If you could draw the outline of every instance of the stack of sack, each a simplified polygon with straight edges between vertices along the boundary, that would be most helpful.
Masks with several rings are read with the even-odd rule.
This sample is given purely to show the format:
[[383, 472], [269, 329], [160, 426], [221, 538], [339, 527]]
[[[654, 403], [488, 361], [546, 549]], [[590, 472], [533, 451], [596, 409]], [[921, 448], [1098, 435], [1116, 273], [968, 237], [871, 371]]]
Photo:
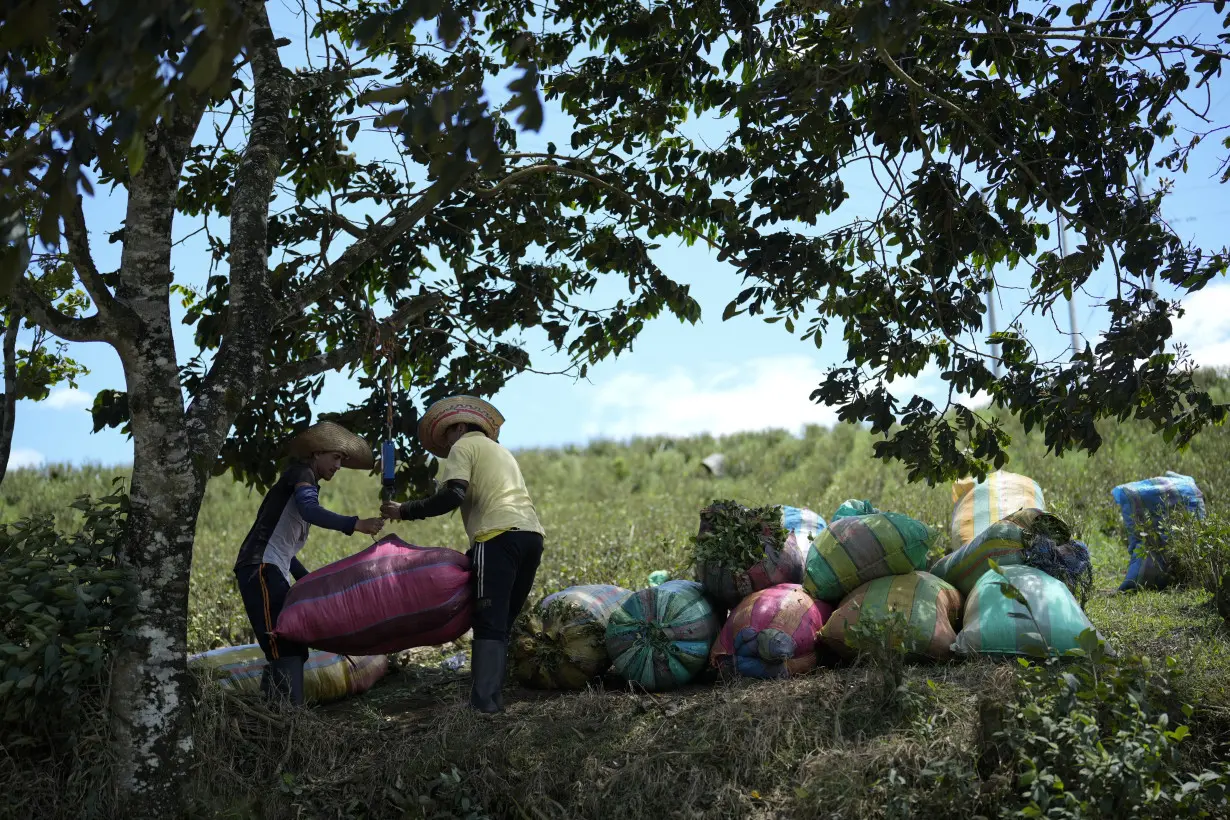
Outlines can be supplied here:
[[[1092, 570], [1086, 546], [1073, 538], [1068, 524], [1045, 510], [1042, 488], [1028, 477], [997, 470], [982, 481], [965, 480], [954, 483], [954, 511], [950, 534], [954, 550], [930, 566], [931, 573], [951, 584], [965, 598], [960, 628], [953, 647], [958, 655], [979, 654], [1001, 656], [1060, 654], [1078, 646], [1077, 638], [1084, 630], [1093, 628], [1076, 596], [1086, 597], [1092, 585]], [[1025, 604], [1004, 594], [1004, 585], [1016, 586], [1025, 600]], [[993, 571], [992, 563], [1000, 567], [1001, 572]]]
[[841, 657], [854, 654], [848, 630], [864, 618], [880, 620], [897, 611], [903, 617], [905, 633], [899, 636], [909, 656], [920, 659], [945, 660], [951, 657], [960, 610], [960, 596], [950, 584], [924, 571], [929, 553], [941, 536], [939, 530], [898, 512], [878, 512], [845, 516], [835, 521], [813, 544], [806, 561], [805, 589], [816, 599], [835, 606], [835, 611], [819, 633], [823, 645]]
[[[312, 650], [304, 668], [304, 700], [316, 703], [326, 703], [365, 692], [387, 673], [389, 664], [387, 655], [350, 656]], [[257, 643], [238, 646], [224, 647], [193, 655], [188, 658], [189, 668], [201, 672], [227, 689], [253, 693], [259, 691], [261, 678], [267, 665], [263, 652]]]

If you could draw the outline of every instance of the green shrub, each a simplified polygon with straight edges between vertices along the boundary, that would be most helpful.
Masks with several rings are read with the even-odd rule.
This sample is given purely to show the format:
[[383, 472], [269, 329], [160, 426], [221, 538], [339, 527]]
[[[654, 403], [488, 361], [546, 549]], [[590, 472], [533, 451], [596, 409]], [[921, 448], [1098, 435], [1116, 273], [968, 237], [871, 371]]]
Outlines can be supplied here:
[[5, 749], [35, 745], [71, 745], [81, 724], [78, 712], [83, 700], [102, 694], [111, 652], [124, 637], [136, 602], [135, 587], [115, 560], [127, 510], [127, 497], [117, 485], [113, 494], [96, 501], [83, 496], [71, 505], [82, 515], [79, 530], [67, 533], [56, 532], [53, 515], [40, 514], [0, 527], [0, 721]]
[[1113, 657], [1091, 629], [1080, 636], [1081, 649], [1070, 652], [1064, 660], [1052, 659], [1040, 664], [1020, 660], [1019, 697], [1008, 709], [996, 738], [1008, 750], [1014, 763], [1019, 802], [1005, 809], [1005, 816], [1027, 818], [1140, 818], [1224, 816], [1230, 782], [1230, 769], [1185, 774], [1179, 746], [1190, 733], [1173, 715], [1191, 716], [1191, 707], [1175, 702], [1174, 685], [1179, 673], [1177, 662], [1170, 658], [1160, 670], [1142, 656]]
[[734, 501], [718, 499], [702, 511], [702, 531], [693, 538], [694, 560], [698, 565], [707, 563], [737, 571], [745, 570], [764, 558], [766, 539], [777, 545], [784, 544], [789, 534], [782, 525], [782, 510], [780, 506], [746, 507]]
[[1169, 576], [1174, 582], [1207, 590], [1214, 595], [1219, 611], [1230, 621], [1230, 517], [1214, 511], [1202, 519], [1185, 510], [1170, 516], [1168, 536], [1159, 550], [1167, 568]]

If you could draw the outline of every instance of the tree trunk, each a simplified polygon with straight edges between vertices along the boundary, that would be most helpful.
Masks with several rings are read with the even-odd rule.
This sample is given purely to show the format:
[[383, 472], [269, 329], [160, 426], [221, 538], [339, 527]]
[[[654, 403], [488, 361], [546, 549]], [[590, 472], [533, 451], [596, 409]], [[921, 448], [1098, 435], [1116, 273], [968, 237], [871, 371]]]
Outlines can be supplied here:
[[14, 431], [17, 395], [16, 342], [21, 320], [20, 316], [14, 313], [9, 314], [3, 338], [3, 361], [4, 393], [0, 395], [0, 483], [5, 478], [11, 453], [11, 448]]

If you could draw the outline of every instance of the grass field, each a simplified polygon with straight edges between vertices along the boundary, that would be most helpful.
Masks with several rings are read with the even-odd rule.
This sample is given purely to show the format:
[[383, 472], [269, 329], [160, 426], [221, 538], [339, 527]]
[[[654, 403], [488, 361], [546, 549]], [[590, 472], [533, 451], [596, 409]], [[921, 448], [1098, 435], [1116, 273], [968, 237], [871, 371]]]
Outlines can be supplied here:
[[[949, 803], [927, 803], [937, 793], [975, 807], [991, 786], [964, 785], [927, 767], [936, 760], [971, 765], [979, 696], [992, 697], [1011, 686], [1011, 668], [990, 662], [912, 669], [910, 686], [920, 693], [907, 708], [884, 711], [866, 691], [866, 669], [825, 669], [796, 681], [695, 687], [668, 695], [650, 696], [599, 690], [559, 696], [513, 691], [508, 712], [494, 724], [476, 719], [459, 706], [466, 676], [441, 670], [435, 662], [446, 649], [422, 652], [365, 697], [305, 715], [276, 731], [248, 705], [208, 697], [198, 711], [198, 749], [202, 762], [193, 789], [211, 805], [247, 806], [238, 816], [416, 816], [417, 795], [430, 795], [445, 816], [465, 817], [461, 801], [473, 798], [495, 816], [554, 817], [668, 817], [921, 816], [948, 810]], [[833, 430], [810, 429], [801, 437], [771, 433], [679, 440], [653, 439], [517, 454], [548, 535], [535, 596], [578, 583], [611, 582], [638, 589], [655, 568], [684, 572], [700, 506], [716, 498], [810, 507], [827, 518], [845, 498], [869, 498], [882, 509], [904, 512], [946, 529], [952, 505], [950, 488], [907, 483], [902, 469], [871, 459], [872, 436], [843, 425]], [[1210, 429], [1180, 453], [1138, 424], [1103, 425], [1105, 444], [1096, 456], [1047, 457], [1040, 439], [1008, 424], [1014, 440], [1010, 468], [1040, 482], [1050, 508], [1072, 522], [1092, 552], [1097, 590], [1086, 610], [1116, 650], [1177, 657], [1186, 673], [1182, 696], [1198, 704], [1196, 756], [1225, 752], [1230, 726], [1230, 634], [1202, 591], [1190, 590], [1113, 595], [1127, 567], [1125, 537], [1111, 487], [1172, 469], [1196, 477], [1211, 510], [1223, 510], [1230, 496], [1230, 434]], [[261, 496], [224, 478], [212, 482], [200, 519], [193, 567], [189, 640], [193, 651], [252, 640], [230, 570], [236, 551], [252, 520]], [[0, 487], [0, 521], [42, 511], [59, 512], [77, 494], [103, 494], [116, 472], [99, 468], [14, 472]], [[338, 512], [371, 515], [378, 509], [378, 480], [372, 476], [343, 473], [322, 489], [322, 503]], [[387, 528], [413, 543], [464, 548], [464, 533], [457, 515], [444, 519]], [[315, 531], [302, 557], [311, 569], [364, 547], [368, 539]], [[699, 462], [711, 452], [725, 453], [728, 476], [708, 477]], [[455, 767], [459, 781], [430, 782]]]

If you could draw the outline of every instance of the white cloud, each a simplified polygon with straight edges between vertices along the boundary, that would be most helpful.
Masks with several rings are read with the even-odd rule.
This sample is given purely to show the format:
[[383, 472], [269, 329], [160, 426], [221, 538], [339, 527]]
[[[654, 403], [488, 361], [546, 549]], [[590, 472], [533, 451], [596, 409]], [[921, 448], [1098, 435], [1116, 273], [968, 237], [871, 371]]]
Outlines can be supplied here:
[[1219, 282], [1193, 294], [1182, 300], [1185, 315], [1175, 321], [1172, 342], [1185, 343], [1197, 365], [1205, 367], [1221, 367], [1230, 366], [1230, 308], [1230, 282]]
[[[582, 431], [585, 436], [620, 439], [654, 435], [687, 436], [708, 433], [716, 436], [775, 428], [797, 433], [808, 424], [830, 426], [837, 422], [837, 410], [812, 402], [808, 397], [825, 376], [825, 370], [816, 360], [803, 356], [753, 359], [745, 362], [691, 370], [676, 366], [663, 376], [627, 371], [595, 386], [590, 401], [589, 417]], [[916, 393], [940, 404], [947, 398], [947, 389], [935, 365], [930, 365], [917, 376], [901, 378], [889, 386], [892, 393], [904, 404]], [[975, 397], [970, 406], [976, 406], [980, 397]]]
[[59, 388], [52, 391], [48, 397], [43, 403], [51, 409], [57, 410], [74, 409], [72, 410], [92, 408], [94, 398], [93, 394], [74, 388]]
[[32, 468], [41, 466], [45, 460], [43, 454], [36, 450], [27, 448], [19, 448], [11, 451], [8, 464], [8, 469], [13, 469]]
[[586, 435], [618, 439], [659, 434], [677, 436], [702, 434], [724, 435], [736, 432], [777, 428], [796, 432], [808, 424], [831, 425], [836, 422], [836, 411], [810, 401], [809, 396], [823, 376], [823, 370], [813, 361], [803, 356], [771, 359], [755, 359], [739, 364], [688, 370], [677, 366], [663, 376], [631, 372], [622, 373], [596, 386], [592, 400], [590, 417], [583, 431]]

